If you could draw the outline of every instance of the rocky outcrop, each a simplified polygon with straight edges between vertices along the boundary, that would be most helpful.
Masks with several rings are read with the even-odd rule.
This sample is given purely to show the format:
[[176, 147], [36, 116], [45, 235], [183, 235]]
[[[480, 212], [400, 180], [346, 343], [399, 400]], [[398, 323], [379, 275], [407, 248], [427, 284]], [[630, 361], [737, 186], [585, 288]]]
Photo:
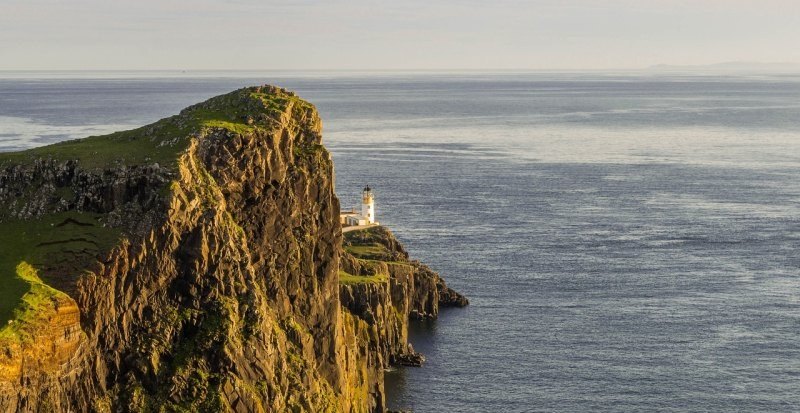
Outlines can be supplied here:
[[425, 360], [424, 356], [416, 352], [408, 341], [408, 319], [435, 319], [441, 306], [465, 306], [469, 303], [465, 297], [449, 288], [441, 277], [427, 266], [417, 261], [409, 260], [408, 254], [391, 232], [386, 227], [374, 227], [345, 234], [341, 264], [342, 271], [354, 282], [341, 284], [340, 299], [342, 306], [374, 328], [370, 331], [372, 335], [369, 341], [375, 354], [380, 356], [370, 360], [381, 371], [391, 365], [420, 366]]
[[41, 295], [33, 288], [19, 300], [45, 304], [16, 311], [11, 324], [0, 332], [0, 410], [37, 411], [267, 411], [350, 412], [385, 411], [383, 369], [414, 354], [407, 341], [408, 317], [436, 317], [439, 305], [467, 304], [430, 269], [407, 259], [407, 254], [388, 231], [381, 231], [392, 260], [371, 260], [343, 251], [338, 201], [333, 191], [333, 164], [321, 141], [321, 122], [313, 106], [282, 89], [266, 86], [239, 90], [188, 108], [178, 115], [140, 129], [0, 156], [0, 230], [18, 236], [23, 247], [0, 253], [0, 269], [27, 262], [51, 293]]
[[[366, 276], [378, 274], [387, 274], [392, 301], [401, 314], [408, 314], [417, 319], [436, 319], [440, 307], [463, 307], [469, 304], [467, 298], [448, 287], [443, 279], [425, 264], [409, 259], [409, 255], [389, 229], [380, 226], [364, 230], [347, 232], [344, 242], [344, 253], [342, 257], [342, 267], [346, 272]], [[341, 300], [347, 308], [348, 300], [346, 292]]]

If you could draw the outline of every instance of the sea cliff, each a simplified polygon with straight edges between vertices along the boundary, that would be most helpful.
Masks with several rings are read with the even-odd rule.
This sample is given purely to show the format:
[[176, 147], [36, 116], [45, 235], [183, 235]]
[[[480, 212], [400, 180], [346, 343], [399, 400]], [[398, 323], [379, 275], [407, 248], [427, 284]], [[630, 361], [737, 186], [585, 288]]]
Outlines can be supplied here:
[[468, 303], [427, 266], [412, 260], [389, 230], [381, 226], [342, 235], [331, 157], [322, 144], [321, 121], [314, 106], [281, 88], [262, 86], [237, 90], [185, 109], [182, 113], [138, 129], [66, 142], [22, 152], [0, 154], [0, 323], [0, 411], [235, 411], [380, 412], [386, 410], [383, 371], [392, 364], [418, 364], [422, 359], [408, 344], [409, 319], [436, 317], [440, 306], [463, 306]]

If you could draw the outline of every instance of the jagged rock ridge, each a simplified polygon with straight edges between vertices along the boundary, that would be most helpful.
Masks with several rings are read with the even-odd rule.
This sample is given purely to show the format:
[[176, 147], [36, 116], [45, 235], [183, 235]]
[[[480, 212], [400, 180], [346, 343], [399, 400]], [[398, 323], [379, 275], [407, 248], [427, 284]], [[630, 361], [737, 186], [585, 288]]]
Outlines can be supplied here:
[[185, 109], [181, 114], [135, 130], [58, 144], [23, 152], [0, 155], [0, 241], [9, 246], [0, 251], [0, 281], [12, 307], [0, 308], [5, 326], [0, 333], [0, 411], [259, 411], [360, 412], [385, 410], [383, 371], [389, 364], [415, 358], [407, 342], [408, 317], [435, 317], [440, 304], [464, 306], [467, 300], [450, 289], [431, 269], [412, 261], [388, 230], [380, 228], [349, 235], [344, 248], [339, 219], [339, 204], [333, 190], [333, 164], [321, 141], [321, 122], [313, 106], [282, 89], [264, 86], [242, 89]]

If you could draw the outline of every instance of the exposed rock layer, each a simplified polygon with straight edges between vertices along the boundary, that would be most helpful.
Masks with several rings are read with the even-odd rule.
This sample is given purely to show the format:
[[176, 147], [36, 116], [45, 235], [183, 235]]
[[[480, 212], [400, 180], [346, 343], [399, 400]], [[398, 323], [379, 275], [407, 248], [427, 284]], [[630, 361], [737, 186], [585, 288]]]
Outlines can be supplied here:
[[[66, 248], [58, 253], [3, 258], [31, 262], [44, 282], [66, 293], [41, 304], [42, 315], [0, 333], [0, 410], [19, 411], [310, 411], [385, 411], [383, 369], [415, 354], [407, 342], [408, 317], [433, 318], [441, 305], [466, 305], [465, 299], [447, 287], [436, 273], [409, 258], [391, 233], [379, 227], [349, 238], [347, 246], [380, 245], [389, 256], [371, 257], [343, 251], [338, 202], [333, 190], [333, 163], [321, 143], [321, 122], [314, 107], [279, 88], [263, 87], [242, 89], [189, 108], [177, 116], [133, 132], [107, 138], [131, 147], [128, 158], [113, 157], [99, 166], [97, 160], [71, 156], [82, 148], [99, 156], [104, 155], [103, 138], [0, 158], [0, 221], [6, 223], [34, 222], [68, 212], [95, 213], [97, 230], [118, 229], [120, 236], [107, 245], [90, 238], [56, 240], [66, 245], [91, 243], [98, 248]], [[93, 223], [58, 218], [52, 228], [86, 227]], [[157, 156], [134, 156], [141, 145], [152, 145]]]

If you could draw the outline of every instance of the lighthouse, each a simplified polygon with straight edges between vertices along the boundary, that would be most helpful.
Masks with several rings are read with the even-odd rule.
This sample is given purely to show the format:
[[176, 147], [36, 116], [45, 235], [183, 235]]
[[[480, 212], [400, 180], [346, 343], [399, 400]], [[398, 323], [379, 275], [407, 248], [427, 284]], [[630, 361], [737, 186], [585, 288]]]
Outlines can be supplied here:
[[352, 230], [361, 229], [365, 227], [375, 226], [379, 225], [375, 218], [375, 207], [374, 196], [372, 190], [369, 186], [365, 186], [362, 192], [362, 202], [360, 215], [356, 208], [354, 208], [348, 211], [340, 211], [340, 222], [343, 228], [343, 232], [347, 232]]
[[366, 220], [368, 224], [375, 224], [375, 217], [374, 196], [372, 191], [370, 187], [366, 186], [363, 190], [362, 197], [362, 209], [361, 213], [362, 217]]

